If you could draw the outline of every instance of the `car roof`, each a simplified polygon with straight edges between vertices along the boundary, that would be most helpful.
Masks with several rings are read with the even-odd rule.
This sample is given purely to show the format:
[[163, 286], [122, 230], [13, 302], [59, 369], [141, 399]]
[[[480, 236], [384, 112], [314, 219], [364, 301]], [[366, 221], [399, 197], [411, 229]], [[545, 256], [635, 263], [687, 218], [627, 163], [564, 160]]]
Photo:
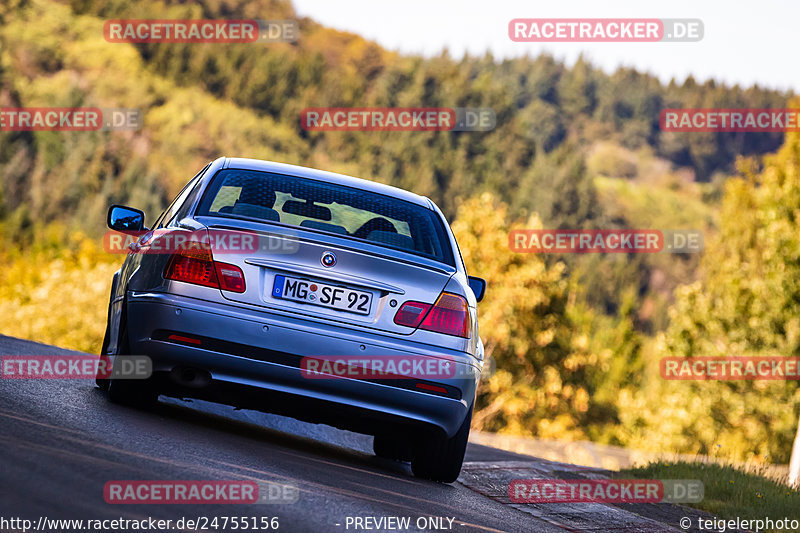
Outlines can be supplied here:
[[373, 181], [341, 174], [301, 166], [248, 158], [233, 158], [225, 157], [222, 169], [235, 169], [260, 171], [291, 175], [346, 186], [377, 193], [397, 198], [431, 209], [433, 208], [432, 200], [403, 189]]

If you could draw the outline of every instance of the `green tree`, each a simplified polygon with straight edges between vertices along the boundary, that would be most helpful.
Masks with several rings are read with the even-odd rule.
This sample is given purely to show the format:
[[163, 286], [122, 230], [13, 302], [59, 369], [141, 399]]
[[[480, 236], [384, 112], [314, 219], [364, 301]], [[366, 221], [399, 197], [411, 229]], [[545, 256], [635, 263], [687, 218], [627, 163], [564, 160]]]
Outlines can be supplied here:
[[[800, 135], [791, 132], [778, 153], [764, 158], [762, 171], [758, 171], [755, 162], [744, 160], [739, 164], [743, 177], [728, 182], [723, 203], [720, 234], [707, 245], [702, 265], [703, 277], [696, 283], [678, 288], [667, 331], [658, 338], [658, 356], [800, 356]], [[783, 462], [788, 461], [800, 411], [800, 389], [796, 381], [663, 381], [652, 375], [649, 386], [629, 398], [632, 408], [624, 415], [626, 427], [636, 428], [632, 441], [664, 449], [707, 454], [719, 451], [728, 457]]]
[[[575, 319], [570, 310], [570, 289], [564, 274], [564, 265], [558, 261], [550, 267], [539, 255], [512, 252], [508, 245], [510, 228], [542, 228], [538, 215], [531, 215], [526, 222], [508, 226], [507, 207], [487, 193], [461, 203], [453, 227], [469, 273], [488, 279], [487, 297], [479, 305], [481, 332], [487, 356], [494, 360], [496, 371], [481, 390], [473, 425], [478, 429], [552, 438], [585, 438], [594, 432], [593, 428], [614, 422], [613, 395], [604, 393], [601, 400], [594, 398], [615, 354], [612, 350], [594, 351], [590, 349], [590, 331], [591, 313], [586, 309]], [[626, 334], [619, 330], [612, 337]]]

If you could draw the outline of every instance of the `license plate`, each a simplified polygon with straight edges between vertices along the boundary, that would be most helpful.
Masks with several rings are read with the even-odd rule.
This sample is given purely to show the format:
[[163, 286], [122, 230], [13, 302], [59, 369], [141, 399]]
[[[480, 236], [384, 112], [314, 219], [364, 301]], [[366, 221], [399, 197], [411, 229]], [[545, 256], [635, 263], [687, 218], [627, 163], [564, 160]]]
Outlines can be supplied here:
[[372, 293], [280, 275], [276, 275], [272, 291], [272, 297], [299, 302], [360, 314], [370, 314], [372, 299]]

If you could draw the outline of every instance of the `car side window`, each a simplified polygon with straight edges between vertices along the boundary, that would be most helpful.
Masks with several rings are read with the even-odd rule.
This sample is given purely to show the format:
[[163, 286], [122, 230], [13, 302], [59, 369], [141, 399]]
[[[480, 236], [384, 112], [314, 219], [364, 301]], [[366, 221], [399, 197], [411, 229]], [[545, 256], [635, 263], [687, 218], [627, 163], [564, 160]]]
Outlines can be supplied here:
[[178, 205], [179, 206], [174, 215], [167, 221], [166, 226], [172, 226], [177, 224], [177, 223], [188, 215], [191, 207], [198, 195], [200, 190], [200, 178], [198, 177], [193, 183], [189, 189], [188, 194], [186, 194]]
[[154, 225], [154, 229], [160, 229], [167, 225], [172, 223], [181, 207], [185, 204], [187, 199], [192, 192], [196, 190], [196, 186], [210, 165], [209, 162], [199, 173], [195, 175], [183, 189], [179, 193], [170, 205], [159, 218]]

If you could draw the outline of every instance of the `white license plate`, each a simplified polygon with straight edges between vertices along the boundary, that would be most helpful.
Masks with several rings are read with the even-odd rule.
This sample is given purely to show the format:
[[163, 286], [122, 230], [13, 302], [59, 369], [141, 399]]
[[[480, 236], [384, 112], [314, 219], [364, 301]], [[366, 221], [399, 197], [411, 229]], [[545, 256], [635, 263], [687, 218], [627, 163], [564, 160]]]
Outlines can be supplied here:
[[330, 285], [276, 274], [271, 295], [276, 298], [299, 302], [360, 314], [369, 314], [373, 295], [368, 292]]

